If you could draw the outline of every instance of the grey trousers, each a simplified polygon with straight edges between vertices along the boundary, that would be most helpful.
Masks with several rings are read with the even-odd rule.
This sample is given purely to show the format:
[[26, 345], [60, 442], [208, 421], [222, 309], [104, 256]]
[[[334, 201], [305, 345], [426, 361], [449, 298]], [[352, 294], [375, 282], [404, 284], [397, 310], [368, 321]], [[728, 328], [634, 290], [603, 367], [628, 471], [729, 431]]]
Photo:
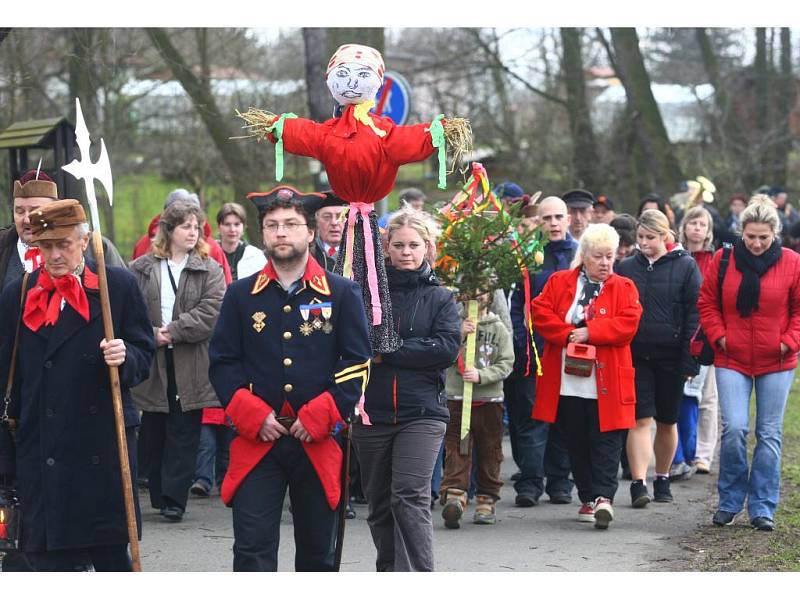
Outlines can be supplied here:
[[377, 552], [376, 565], [377, 571], [433, 571], [433, 526], [431, 512], [431, 478], [434, 466], [446, 429], [445, 422], [429, 419], [423, 419], [394, 425], [373, 424], [368, 426], [358, 423], [353, 426], [353, 442], [359, 459], [363, 490], [369, 506], [368, 522]]

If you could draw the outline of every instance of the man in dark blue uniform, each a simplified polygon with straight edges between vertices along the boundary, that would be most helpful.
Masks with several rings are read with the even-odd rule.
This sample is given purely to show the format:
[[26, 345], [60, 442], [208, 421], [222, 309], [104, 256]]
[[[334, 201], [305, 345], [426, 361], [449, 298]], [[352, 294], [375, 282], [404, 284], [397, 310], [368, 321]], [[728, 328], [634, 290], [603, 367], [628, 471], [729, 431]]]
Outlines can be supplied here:
[[237, 432], [230, 449], [230, 465], [220, 493], [224, 502], [233, 508], [234, 544], [234, 571], [276, 571], [280, 521], [287, 485], [290, 493], [296, 544], [295, 569], [301, 572], [334, 570], [337, 511], [340, 507], [343, 452], [334, 435], [348, 422], [368, 380], [371, 350], [360, 288], [355, 283], [323, 270], [308, 251], [314, 240], [314, 215], [322, 198], [317, 194], [304, 195], [286, 185], [266, 193], [249, 195], [259, 209], [264, 245], [269, 261], [262, 271], [232, 284], [227, 291], [210, 346], [210, 379]]
[[27, 279], [25, 302], [20, 316], [21, 277], [5, 288], [0, 301], [0, 381], [7, 382], [17, 325], [21, 318], [17, 362], [9, 414], [16, 422], [16, 472], [0, 472], [6, 479], [15, 477], [22, 508], [21, 547], [36, 571], [71, 571], [91, 564], [97, 572], [132, 570], [127, 548], [128, 537], [108, 367], [118, 366], [132, 475], [135, 479], [135, 428], [139, 419], [128, 390], [147, 378], [156, 346], [143, 298], [132, 275], [127, 270], [109, 267], [107, 271], [111, 309], [117, 340], [104, 340], [96, 267], [82, 256], [89, 240], [84, 211], [77, 200], [50, 201], [30, 215], [32, 239], [39, 247], [44, 264]]

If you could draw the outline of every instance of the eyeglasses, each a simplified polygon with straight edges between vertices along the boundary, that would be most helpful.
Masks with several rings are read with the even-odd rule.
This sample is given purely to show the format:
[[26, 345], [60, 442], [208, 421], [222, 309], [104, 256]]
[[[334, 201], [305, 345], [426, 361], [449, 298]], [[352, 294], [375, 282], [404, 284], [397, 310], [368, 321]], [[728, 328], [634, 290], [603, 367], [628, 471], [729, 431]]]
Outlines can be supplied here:
[[302, 227], [307, 226], [307, 223], [291, 221], [282, 223], [274, 222], [265, 222], [262, 229], [272, 234], [276, 234], [281, 227], [288, 233], [293, 233]]

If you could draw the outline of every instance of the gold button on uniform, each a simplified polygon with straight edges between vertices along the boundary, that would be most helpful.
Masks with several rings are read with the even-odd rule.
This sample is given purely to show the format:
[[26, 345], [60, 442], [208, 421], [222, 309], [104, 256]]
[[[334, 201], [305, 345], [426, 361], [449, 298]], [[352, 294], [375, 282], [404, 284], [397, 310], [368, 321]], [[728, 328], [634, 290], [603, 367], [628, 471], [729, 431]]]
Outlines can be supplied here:
[[283, 389], [284, 389], [285, 392], [292, 392], [293, 388], [292, 384], [286, 384]]
[[287, 331], [283, 333], [283, 339], [286, 340], [290, 340], [292, 337], [292, 333], [288, 331]]
[[285, 358], [283, 361], [283, 365], [287, 367], [291, 366], [293, 361], [292, 360], [291, 358]]
[[291, 306], [289, 305], [285, 305], [283, 308], [283, 312], [286, 313], [292, 312], [291, 311]]

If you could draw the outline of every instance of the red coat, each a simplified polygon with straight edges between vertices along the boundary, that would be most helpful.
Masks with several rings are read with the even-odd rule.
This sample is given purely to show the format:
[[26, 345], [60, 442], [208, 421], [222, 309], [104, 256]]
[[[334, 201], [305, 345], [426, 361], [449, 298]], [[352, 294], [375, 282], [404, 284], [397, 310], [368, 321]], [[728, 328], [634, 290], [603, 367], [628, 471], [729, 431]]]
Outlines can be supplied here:
[[283, 138], [286, 152], [318, 159], [325, 167], [331, 187], [335, 194], [348, 202], [374, 203], [388, 195], [393, 189], [399, 166], [427, 159], [434, 152], [428, 123], [406, 126], [397, 126], [391, 119], [373, 114], [369, 115], [377, 128], [386, 132], [386, 136], [380, 137], [368, 127], [353, 117], [354, 105], [347, 105], [342, 116], [319, 123], [304, 118], [289, 118], [284, 121]]
[[[594, 317], [588, 320], [589, 343], [597, 347], [596, 373], [600, 430], [604, 432], [619, 429], [627, 429], [635, 426], [635, 406], [636, 400], [630, 343], [637, 331], [642, 310], [636, 285], [627, 278], [612, 274], [606, 281], [594, 304]], [[574, 300], [580, 268], [555, 272], [548, 280], [540, 294], [532, 302], [533, 327], [545, 340], [542, 362], [543, 375], [537, 378], [536, 397], [532, 417], [545, 422], [555, 423], [559, 403], [562, 371], [562, 350], [566, 347], [569, 334], [575, 327], [564, 320]]]
[[[698, 310], [703, 331], [715, 349], [715, 366], [734, 370], [753, 377], [773, 372], [794, 369], [797, 365], [797, 354], [800, 349], [800, 255], [783, 247], [781, 258], [760, 279], [759, 309], [746, 318], [741, 317], [736, 308], [736, 300], [742, 276], [735, 265], [734, 251], [730, 255], [730, 260], [723, 283], [722, 292], [723, 304], [721, 313], [719, 308], [718, 274], [721, 257], [721, 250], [717, 252], [703, 282], [698, 303]], [[717, 344], [721, 337], [726, 337], [726, 351], [722, 350]], [[785, 355], [781, 355], [780, 346], [781, 341], [790, 349]]]

